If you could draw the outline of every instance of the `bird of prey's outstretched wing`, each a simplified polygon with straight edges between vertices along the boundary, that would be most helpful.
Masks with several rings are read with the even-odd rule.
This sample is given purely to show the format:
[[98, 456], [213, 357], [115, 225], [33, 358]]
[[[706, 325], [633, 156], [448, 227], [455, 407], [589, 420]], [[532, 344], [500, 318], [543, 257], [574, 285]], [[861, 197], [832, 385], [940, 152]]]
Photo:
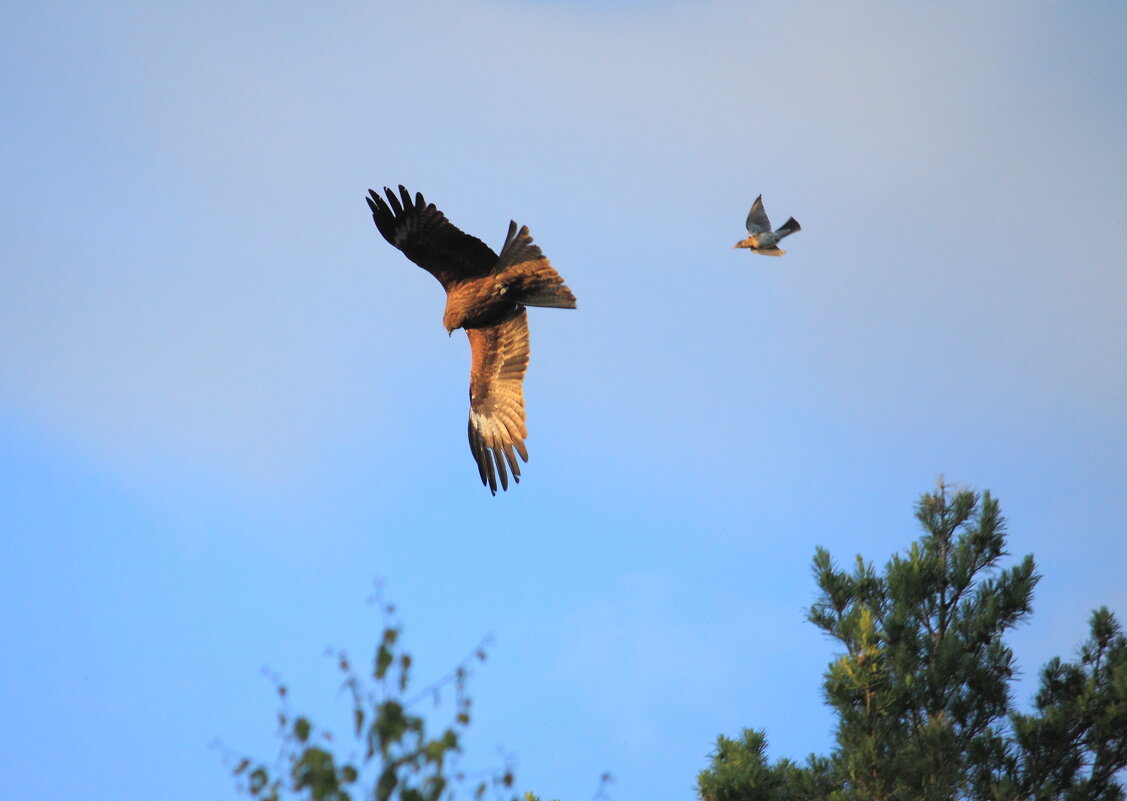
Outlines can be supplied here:
[[401, 184], [398, 195], [385, 187], [386, 200], [370, 189], [367, 201], [378, 229], [387, 241], [399, 249], [412, 261], [432, 274], [447, 290], [452, 281], [488, 275], [496, 263], [498, 256], [490, 247], [475, 237], [465, 233], [454, 225], [432, 204], [428, 204], [419, 192], [413, 198]]
[[746, 225], [747, 231], [752, 235], [771, 231], [771, 226], [763, 206], [761, 195], [759, 195], [752, 205], [746, 220]]
[[398, 194], [385, 187], [383, 197], [370, 189], [367, 201], [380, 234], [419, 266], [431, 273], [443, 286], [447, 294], [443, 323], [448, 331], [465, 328], [471, 348], [469, 444], [481, 478], [493, 494], [508, 487], [510, 472], [515, 483], [520, 480], [520, 460], [528, 461], [522, 382], [530, 359], [526, 305], [575, 309], [577, 300], [524, 227], [511, 223], [500, 256], [480, 240], [456, 228], [433, 204], [427, 204], [420, 192], [412, 196], [401, 184]]
[[518, 305], [510, 316], [493, 326], [466, 329], [472, 352], [470, 383], [470, 411], [468, 427], [469, 443], [482, 480], [496, 495], [498, 480], [503, 490], [508, 488], [508, 471], [511, 470], [514, 480], [519, 482], [520, 472], [517, 454], [527, 463], [528, 457], [524, 441], [527, 436], [522, 385], [529, 358], [529, 339], [526, 310]]

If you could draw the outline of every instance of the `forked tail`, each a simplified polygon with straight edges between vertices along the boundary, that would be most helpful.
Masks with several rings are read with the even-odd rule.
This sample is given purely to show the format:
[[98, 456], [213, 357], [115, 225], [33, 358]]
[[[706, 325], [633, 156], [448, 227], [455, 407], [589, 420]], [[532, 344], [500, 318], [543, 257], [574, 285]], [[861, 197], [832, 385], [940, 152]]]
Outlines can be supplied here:
[[505, 272], [498, 277], [503, 285], [503, 293], [513, 301], [529, 306], [576, 309], [576, 298], [564, 283], [562, 278], [547, 261], [537, 263], [523, 263], [513, 270]]
[[500, 253], [494, 272], [500, 285], [500, 291], [512, 300], [525, 305], [533, 306], [576, 309], [576, 299], [561, 277], [534, 243], [525, 225], [517, 231], [516, 222], [511, 222], [505, 244]]

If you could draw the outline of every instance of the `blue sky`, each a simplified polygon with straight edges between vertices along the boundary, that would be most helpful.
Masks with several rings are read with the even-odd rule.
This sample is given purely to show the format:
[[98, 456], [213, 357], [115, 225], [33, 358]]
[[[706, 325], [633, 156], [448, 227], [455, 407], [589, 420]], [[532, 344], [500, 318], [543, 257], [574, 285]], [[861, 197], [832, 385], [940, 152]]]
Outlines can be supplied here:
[[[367, 599], [377, 578], [400, 609], [420, 677], [440, 675], [491, 633], [492, 654], [471, 685], [477, 715], [465, 764], [491, 764], [500, 748], [514, 756], [519, 786], [562, 799], [587, 799], [606, 770], [614, 798], [689, 798], [717, 734], [765, 727], [773, 756], [801, 757], [830, 746], [832, 719], [820, 701], [820, 676], [835, 650], [803, 618], [815, 591], [809, 567], [815, 545], [881, 562], [918, 536], [911, 506], [937, 478], [993, 491], [1008, 518], [1012, 553], [1034, 553], [1043, 574], [1031, 623], [1013, 634], [1027, 701], [1038, 669], [1051, 655], [1071, 655], [1099, 604], [1127, 614], [1127, 300], [1126, 9], [1119, 3], [859, 4], [463, 2], [381, 3], [3, 3], [0, 30], [0, 503], [3, 753], [0, 796], [235, 798], [214, 739], [239, 752], [272, 755], [274, 697], [263, 666], [285, 677], [296, 707], [328, 720], [342, 703], [327, 646], [367, 657], [380, 623]], [[465, 440], [468, 345], [443, 331], [441, 287], [379, 238], [363, 200], [367, 189], [401, 183], [424, 193], [458, 225], [498, 248], [510, 218], [526, 225], [580, 300], [578, 311], [531, 310], [532, 361], [526, 382], [530, 460], [520, 485], [494, 499], [479, 483]], [[781, 260], [731, 250], [757, 193], [777, 224], [793, 214], [803, 225]]]

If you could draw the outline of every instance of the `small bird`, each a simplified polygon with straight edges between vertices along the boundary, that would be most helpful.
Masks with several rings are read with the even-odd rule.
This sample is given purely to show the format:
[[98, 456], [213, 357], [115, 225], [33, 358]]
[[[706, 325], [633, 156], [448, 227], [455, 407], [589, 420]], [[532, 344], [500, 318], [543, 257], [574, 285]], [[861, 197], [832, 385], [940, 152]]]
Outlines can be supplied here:
[[761, 194], [756, 199], [752, 205], [746, 220], [746, 226], [749, 236], [736, 244], [733, 248], [747, 248], [758, 254], [772, 256], [783, 256], [786, 251], [778, 248], [777, 243], [782, 239], [791, 234], [801, 230], [799, 223], [791, 216], [780, 228], [772, 232], [771, 225], [763, 207]]
[[386, 201], [372, 189], [367, 199], [376, 226], [384, 238], [439, 281], [447, 294], [443, 324], [448, 333], [458, 328], [465, 328], [471, 347], [469, 442], [482, 481], [495, 496], [499, 479], [502, 490], [508, 490], [508, 469], [517, 483], [521, 473], [516, 453], [527, 463], [525, 414], [522, 383], [530, 356], [526, 306], [576, 309], [576, 298], [530, 236], [526, 225], [518, 230], [515, 221], [510, 222], [507, 236], [499, 255], [480, 240], [460, 230], [418, 192], [414, 197], [400, 184], [398, 196], [385, 186]]

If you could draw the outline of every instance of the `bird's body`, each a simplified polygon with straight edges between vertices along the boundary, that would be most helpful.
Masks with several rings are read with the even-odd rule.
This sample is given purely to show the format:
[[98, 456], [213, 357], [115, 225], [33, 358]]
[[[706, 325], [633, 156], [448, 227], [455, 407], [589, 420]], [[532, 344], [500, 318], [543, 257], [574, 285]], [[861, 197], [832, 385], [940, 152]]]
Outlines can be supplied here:
[[385, 187], [386, 200], [371, 189], [367, 201], [379, 232], [410, 259], [436, 277], [448, 293], [443, 323], [447, 331], [465, 328], [471, 347], [469, 442], [482, 480], [495, 495], [498, 483], [507, 490], [509, 471], [519, 483], [520, 471], [516, 455], [528, 462], [522, 381], [528, 364], [529, 348], [526, 306], [576, 308], [575, 297], [529, 236], [528, 229], [511, 222], [501, 254], [451, 224], [439, 210], [416, 193], [414, 200], [402, 185], [398, 195]]
[[777, 247], [779, 241], [793, 233], [798, 232], [802, 228], [792, 216], [778, 229], [772, 232], [770, 223], [763, 206], [761, 194], [753, 203], [746, 220], [746, 226], [749, 236], [734, 245], [735, 248], [746, 248], [762, 255], [775, 256], [780, 256], [787, 252]]

